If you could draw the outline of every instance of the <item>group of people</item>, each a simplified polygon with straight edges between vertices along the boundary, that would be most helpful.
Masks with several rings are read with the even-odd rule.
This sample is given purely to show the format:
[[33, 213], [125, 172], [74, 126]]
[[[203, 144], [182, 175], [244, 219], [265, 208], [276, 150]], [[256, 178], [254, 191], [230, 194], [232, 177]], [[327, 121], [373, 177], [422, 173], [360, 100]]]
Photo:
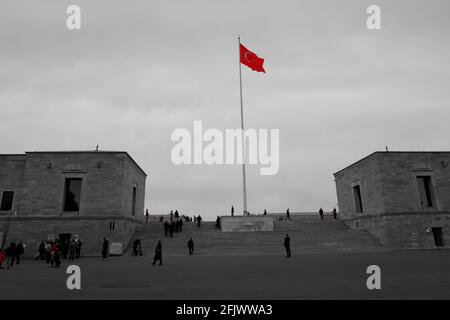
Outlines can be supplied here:
[[175, 232], [182, 232], [182, 229], [183, 223], [182, 219], [178, 219], [175, 221], [173, 220], [170, 222], [166, 220], [163, 224], [164, 229], [164, 233], [166, 237], [170, 236], [172, 239], [174, 231]]
[[[17, 244], [13, 241], [4, 251], [0, 249], [0, 269], [11, 269], [16, 263], [16, 265], [20, 264], [20, 259], [23, 254], [24, 254], [24, 250], [25, 246], [21, 241]], [[3, 263], [6, 259], [5, 265], [3, 267]]]
[[[252, 213], [248, 211], [246, 211], [245, 210], [244, 215], [258, 215], [253, 213]], [[231, 216], [234, 216], [234, 212], [235, 212], [234, 206], [231, 206]], [[267, 211], [268, 210], [264, 209], [263, 214], [265, 216], [267, 215]]]
[[73, 261], [80, 258], [81, 252], [82, 242], [78, 239], [66, 240], [44, 241], [42, 240], [38, 248], [38, 254], [35, 259], [36, 260], [46, 261], [52, 267], [60, 267], [62, 259], [68, 259], [69, 261]]
[[[334, 207], [331, 213], [332, 213], [333, 218], [336, 220], [337, 218], [337, 211], [335, 207]], [[325, 219], [324, 218], [324, 212], [322, 208], [320, 208], [319, 211], [319, 215], [321, 220]]]
[[[162, 265], [162, 244], [161, 240], [158, 240], [157, 247], [156, 245], [154, 257], [152, 265], [155, 265], [157, 261], [158, 263], [159, 261], [159, 265]], [[190, 238], [187, 244], [189, 255], [192, 255], [194, 252], [194, 242], [192, 238]]]

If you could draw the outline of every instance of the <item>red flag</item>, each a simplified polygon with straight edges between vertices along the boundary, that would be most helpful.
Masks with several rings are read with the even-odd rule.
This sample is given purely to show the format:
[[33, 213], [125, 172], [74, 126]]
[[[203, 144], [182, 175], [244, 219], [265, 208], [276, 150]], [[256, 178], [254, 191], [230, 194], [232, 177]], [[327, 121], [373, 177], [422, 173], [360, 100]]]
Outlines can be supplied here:
[[245, 65], [247, 66], [251, 69], [258, 72], [262, 72], [265, 73], [264, 67], [263, 66], [264, 60], [263, 58], [259, 58], [256, 54], [250, 51], [244, 46], [240, 43], [240, 62]]

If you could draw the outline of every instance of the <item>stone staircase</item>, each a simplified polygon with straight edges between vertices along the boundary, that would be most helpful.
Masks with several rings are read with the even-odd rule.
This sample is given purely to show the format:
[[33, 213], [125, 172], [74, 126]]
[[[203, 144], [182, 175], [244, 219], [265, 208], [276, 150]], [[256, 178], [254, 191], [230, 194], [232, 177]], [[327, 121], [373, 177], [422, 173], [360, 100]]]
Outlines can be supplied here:
[[[365, 231], [351, 229], [340, 220], [334, 220], [329, 217], [322, 221], [316, 216], [298, 216], [289, 221], [274, 221], [274, 232], [250, 232], [226, 233], [215, 229], [215, 222], [205, 222], [199, 227], [194, 223], [184, 223], [182, 233], [174, 233], [173, 238], [164, 236], [164, 229], [161, 223], [153, 221], [144, 225], [143, 229], [135, 234], [135, 238], [141, 238], [143, 253], [152, 255], [158, 240], [162, 240], [163, 254], [167, 256], [188, 255], [187, 242], [191, 236], [195, 242], [195, 255], [275, 255], [284, 254], [283, 242], [286, 232], [291, 237], [291, 247], [293, 254], [354, 252], [379, 251], [387, 250], [375, 238]], [[131, 254], [129, 249], [127, 254]]]

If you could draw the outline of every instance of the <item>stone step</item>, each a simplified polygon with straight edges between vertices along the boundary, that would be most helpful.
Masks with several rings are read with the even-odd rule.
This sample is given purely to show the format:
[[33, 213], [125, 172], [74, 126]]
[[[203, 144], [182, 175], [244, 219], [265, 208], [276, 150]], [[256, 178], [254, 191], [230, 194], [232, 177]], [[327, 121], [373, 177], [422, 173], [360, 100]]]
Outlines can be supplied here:
[[182, 233], [175, 233], [173, 238], [165, 237], [163, 225], [158, 222], [152, 222], [144, 225], [142, 231], [138, 232], [135, 237], [141, 239], [143, 251], [152, 253], [158, 240], [162, 240], [164, 255], [187, 255], [187, 242], [190, 237], [194, 238], [195, 248], [195, 253], [200, 255], [265, 254], [280, 254], [284, 252], [283, 243], [285, 234], [290, 233], [292, 252], [303, 253], [352, 252], [381, 251], [386, 249], [366, 231], [351, 229], [339, 220], [329, 219], [321, 220], [317, 217], [297, 217], [290, 221], [274, 221], [274, 232], [253, 232], [225, 233], [215, 229], [215, 222], [205, 222], [199, 227], [194, 223], [184, 223]]

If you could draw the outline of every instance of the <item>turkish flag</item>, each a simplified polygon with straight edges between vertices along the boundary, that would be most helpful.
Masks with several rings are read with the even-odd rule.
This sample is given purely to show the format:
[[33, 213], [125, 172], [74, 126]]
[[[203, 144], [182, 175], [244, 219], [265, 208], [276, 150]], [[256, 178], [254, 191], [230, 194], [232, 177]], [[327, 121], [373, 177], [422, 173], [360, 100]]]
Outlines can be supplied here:
[[259, 57], [254, 53], [250, 51], [244, 46], [240, 43], [240, 62], [248, 67], [253, 70], [258, 72], [262, 72], [265, 73], [264, 66], [263, 68], [264, 59]]

